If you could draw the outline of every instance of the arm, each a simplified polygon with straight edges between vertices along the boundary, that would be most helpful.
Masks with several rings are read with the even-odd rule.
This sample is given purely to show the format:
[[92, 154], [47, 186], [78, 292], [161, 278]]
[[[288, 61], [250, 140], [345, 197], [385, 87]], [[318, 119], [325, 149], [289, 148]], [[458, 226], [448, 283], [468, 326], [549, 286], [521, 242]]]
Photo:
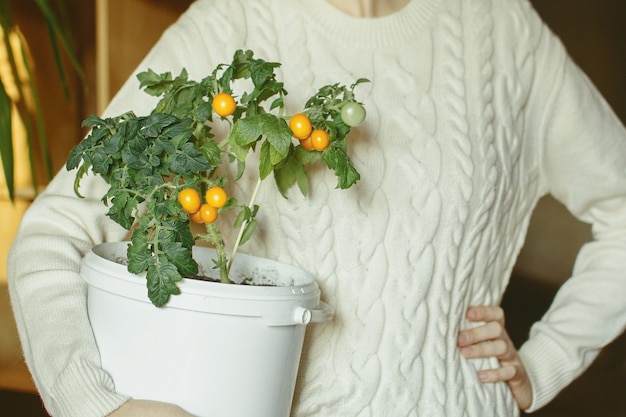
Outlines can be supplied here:
[[587, 368], [603, 347], [623, 332], [626, 324], [626, 271], [626, 130], [589, 80], [571, 61], [563, 47], [545, 27], [533, 53], [534, 75], [532, 88], [525, 110], [525, 141], [531, 151], [530, 157], [537, 160], [541, 193], [551, 193], [577, 217], [593, 226], [594, 241], [586, 245], [579, 254], [571, 278], [561, 287], [545, 317], [533, 326], [528, 341], [517, 352], [506, 332], [502, 312], [496, 307], [470, 308], [467, 319], [475, 322], [474, 314], [487, 324], [459, 334], [459, 346], [464, 357], [498, 357], [502, 366], [497, 369], [479, 372], [484, 381], [506, 381], [520, 407], [530, 413], [544, 406]]
[[542, 176], [545, 180], [545, 188], [566, 206], [576, 217], [592, 225], [594, 240], [583, 247], [578, 256], [571, 276], [560, 289], [547, 313], [531, 330], [529, 339], [519, 350], [533, 384], [534, 398], [530, 411], [534, 411], [544, 405], [589, 366], [602, 348], [623, 332], [626, 324], [626, 306], [623, 296], [626, 292], [626, 133], [622, 124], [589, 81], [565, 56], [544, 118], [541, 135], [543, 139]]
[[[84, 178], [81, 187], [82, 199], [75, 197], [73, 190], [74, 172], [67, 172], [63, 168], [29, 209], [23, 219], [9, 256], [8, 274], [11, 299], [26, 361], [47, 409], [53, 416], [82, 417], [103, 417], [115, 410], [123, 416], [137, 415], [138, 406], [119, 407], [129, 399], [115, 392], [113, 381], [101, 368], [99, 355], [87, 316], [85, 287], [79, 275], [79, 267], [82, 258], [93, 245], [106, 241], [121, 241], [128, 232], [105, 216], [107, 209], [100, 200], [108, 188], [101, 179], [91, 176]], [[184, 64], [200, 71], [186, 47], [194, 43], [184, 39], [199, 39], [192, 24], [184, 22], [166, 33], [139, 67], [142, 71], [149, 67], [157, 71], [171, 71], [176, 74]], [[133, 75], [117, 95], [105, 113], [115, 115], [134, 109], [138, 114], [144, 114], [154, 99], [139, 91], [137, 81]]]
[[549, 310], [539, 322], [533, 325], [528, 339], [521, 347], [519, 353], [532, 385], [532, 403], [527, 411], [532, 412], [544, 406], [588, 367], [603, 347], [623, 332], [626, 322], [626, 305], [623, 299], [626, 290], [626, 129], [597, 90], [568, 56], [562, 44], [545, 28], [539, 37], [536, 49], [533, 54], [533, 75], [531, 92], [524, 113], [525, 138], [531, 151], [528, 155], [537, 161], [541, 193], [550, 193], [567, 207], [569, 211], [579, 219], [592, 225], [594, 240], [583, 247], [578, 256], [571, 276], [559, 290]]

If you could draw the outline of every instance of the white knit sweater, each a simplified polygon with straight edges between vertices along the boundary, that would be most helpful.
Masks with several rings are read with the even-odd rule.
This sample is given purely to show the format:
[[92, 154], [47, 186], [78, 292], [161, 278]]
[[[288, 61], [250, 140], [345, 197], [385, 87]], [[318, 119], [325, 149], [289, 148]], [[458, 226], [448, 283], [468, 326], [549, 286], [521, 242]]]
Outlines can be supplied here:
[[[550, 192], [579, 218], [592, 224], [596, 240], [580, 253], [572, 278], [564, 285], [547, 315], [535, 326], [521, 352], [534, 386], [533, 410], [543, 405], [587, 366], [602, 346], [624, 331], [626, 315], [626, 130], [525, 0], [413, 0], [398, 14], [376, 19], [355, 19], [340, 13], [322, 0], [199, 0], [163, 37], [139, 68], [178, 73], [183, 66], [198, 80], [218, 63], [228, 62], [237, 48], [253, 49], [257, 57], [282, 62], [281, 77], [288, 89], [288, 111], [297, 111], [319, 86], [332, 82], [350, 83], [361, 76], [372, 80], [357, 90], [369, 113], [366, 123], [352, 132], [352, 157], [363, 179], [349, 191], [336, 190], [333, 173], [313, 172], [310, 196], [305, 199], [295, 190], [285, 201], [268, 182], [259, 194], [261, 230], [244, 250], [295, 264], [312, 272], [319, 280], [324, 299], [337, 309], [333, 322], [309, 326], [293, 416], [392, 417], [502, 417], [519, 415], [506, 383], [482, 384], [476, 376], [477, 369], [497, 366], [495, 360], [463, 360], [456, 346], [457, 331], [469, 325], [463, 315], [469, 305], [499, 304], [537, 199]], [[125, 231], [105, 217], [100, 199], [105, 190], [102, 181], [90, 177], [81, 187], [88, 199], [78, 200], [71, 191], [74, 173], [60, 172], [25, 216], [10, 256], [10, 289], [26, 358], [48, 410], [56, 417], [102, 417], [125, 401], [115, 393], [111, 379], [101, 371], [85, 308], [85, 288], [77, 273], [80, 259], [97, 242], [124, 239]], [[106, 113], [117, 114], [132, 109], [144, 115], [155, 102], [140, 91], [134, 76], [115, 98]]]

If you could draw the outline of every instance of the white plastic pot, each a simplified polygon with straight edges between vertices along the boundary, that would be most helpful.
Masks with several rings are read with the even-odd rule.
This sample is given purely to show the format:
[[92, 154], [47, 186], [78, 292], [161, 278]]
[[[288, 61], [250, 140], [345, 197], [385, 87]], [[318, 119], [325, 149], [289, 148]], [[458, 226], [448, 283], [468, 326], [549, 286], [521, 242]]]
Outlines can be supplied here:
[[[157, 308], [148, 300], [145, 278], [131, 274], [116, 260], [125, 258], [127, 243], [107, 243], [96, 246], [84, 259], [80, 273], [88, 285], [88, 311], [104, 369], [112, 375], [117, 392], [139, 399], [150, 399], [174, 403], [197, 417], [289, 417], [306, 325], [310, 322], [323, 322], [331, 319], [334, 311], [320, 300], [319, 288], [310, 274], [292, 266], [239, 253], [231, 270], [231, 276], [242, 275], [255, 280], [271, 280], [276, 286], [235, 285], [187, 279], [180, 283], [181, 295], [173, 296], [165, 308]], [[215, 256], [212, 249], [195, 247], [194, 258], [199, 262], [201, 270], [209, 271]]]

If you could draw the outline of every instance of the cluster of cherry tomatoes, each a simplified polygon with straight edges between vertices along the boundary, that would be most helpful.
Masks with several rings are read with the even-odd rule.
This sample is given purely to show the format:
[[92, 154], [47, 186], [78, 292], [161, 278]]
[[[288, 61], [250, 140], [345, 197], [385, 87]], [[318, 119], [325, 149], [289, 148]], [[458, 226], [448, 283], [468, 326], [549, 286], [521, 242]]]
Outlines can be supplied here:
[[196, 189], [190, 188], [186, 188], [180, 191], [178, 195], [178, 201], [181, 205], [184, 212], [188, 213], [191, 220], [196, 223], [202, 223], [209, 224], [214, 222], [218, 217], [218, 209], [224, 206], [228, 199], [227, 194], [223, 188], [219, 186], [213, 186], [206, 191], [205, 196], [205, 204], [202, 203], [200, 195]]
[[[299, 113], [292, 116], [289, 121], [289, 126], [294, 137], [299, 140], [301, 145], [307, 150], [313, 150], [322, 151], [329, 147], [330, 141], [329, 133], [322, 129], [313, 129], [312, 123], [307, 115], [303, 113]], [[351, 127], [360, 125], [364, 120], [366, 115], [364, 107], [359, 103], [351, 101], [344, 103], [341, 109], [341, 117], [344, 123]]]
[[[302, 113], [294, 114], [290, 119], [289, 125], [294, 137], [298, 139], [303, 147], [308, 150], [314, 150], [323, 151], [330, 145], [330, 138], [327, 132], [321, 129], [313, 129], [312, 124], [308, 116]], [[236, 109], [236, 101], [230, 94], [223, 92], [215, 95], [212, 101], [213, 110], [221, 117], [227, 117], [233, 114]]]
[[[330, 144], [330, 138], [328, 133], [322, 129], [313, 129], [312, 123], [307, 115], [303, 113], [299, 113], [292, 116], [289, 121], [289, 126], [294, 136], [306, 150], [313, 151], [311, 150], [324, 151]], [[360, 103], [349, 101], [342, 106], [341, 111], [341, 117], [345, 124], [352, 127], [360, 125], [366, 116], [364, 107]], [[213, 110], [221, 117], [227, 117], [234, 114], [237, 105], [235, 99], [228, 93], [222, 92], [215, 95], [212, 101]]]
[[[221, 186], [212, 186], [205, 192], [205, 203], [203, 203], [198, 191], [193, 188], [185, 188], [178, 193], [178, 201], [181, 205], [184, 212], [188, 213], [191, 220], [196, 223], [210, 224], [216, 221], [218, 217], [218, 210], [224, 206], [228, 199], [226, 191]], [[324, 129], [313, 129], [311, 121], [305, 113], [298, 113], [291, 117], [288, 124], [294, 136], [306, 150], [324, 151], [331, 144], [329, 135]], [[226, 92], [222, 92], [215, 95], [212, 100], [212, 107], [216, 114], [222, 117], [228, 117], [235, 113], [237, 105], [232, 95]], [[349, 126], [356, 126], [362, 123], [365, 118], [365, 111], [361, 103], [351, 102], [346, 102], [341, 109], [342, 120]]]
[[319, 129], [313, 129], [312, 124], [308, 116], [302, 113], [299, 113], [292, 116], [289, 121], [289, 126], [295, 138], [299, 140], [302, 146], [307, 150], [314, 150], [323, 151], [330, 145], [330, 139], [328, 134], [325, 130]]

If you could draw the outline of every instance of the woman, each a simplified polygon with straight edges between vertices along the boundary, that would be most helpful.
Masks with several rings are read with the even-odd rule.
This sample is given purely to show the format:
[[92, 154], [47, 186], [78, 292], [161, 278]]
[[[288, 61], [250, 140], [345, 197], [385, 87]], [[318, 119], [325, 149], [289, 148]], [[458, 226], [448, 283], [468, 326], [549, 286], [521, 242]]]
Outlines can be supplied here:
[[[251, 242], [246, 250], [282, 261], [294, 261], [318, 277], [325, 299], [337, 309], [334, 321], [309, 330], [294, 407], [294, 416], [513, 416], [540, 408], [589, 365], [601, 347], [624, 331], [626, 308], [616, 295], [626, 293], [626, 135], [624, 127], [525, 0], [256, 0], [199, 0], [169, 29], [138, 68], [177, 74], [184, 65], [192, 78], [199, 79], [218, 63], [228, 61], [236, 49], [252, 49], [258, 57], [282, 63], [281, 77], [290, 88], [287, 105], [299, 109], [312, 86], [364, 77], [372, 80], [358, 91], [368, 110], [367, 123], [352, 132], [352, 157], [363, 178], [351, 191], [334, 192], [334, 177], [320, 173], [306, 200], [294, 193], [287, 204], [268, 186], [260, 191], [264, 240]], [[189, 416], [177, 407], [150, 401], [130, 400], [116, 393], [110, 377], [102, 371], [85, 310], [85, 293], [77, 272], [80, 259], [97, 242], [123, 239], [126, 232], [106, 218], [100, 199], [105, 186], [93, 177], [84, 188], [87, 199], [78, 201], [71, 190], [74, 174], [61, 171], [25, 216], [10, 258], [10, 289], [26, 357], [47, 408], [54, 417]], [[550, 192], [582, 220], [593, 223], [596, 240], [580, 253], [572, 278], [560, 290], [551, 309], [518, 352], [506, 334], [499, 304], [537, 199]], [[109, 106], [107, 115], [132, 109], [144, 115], [154, 103], [139, 91], [132, 76]]]

